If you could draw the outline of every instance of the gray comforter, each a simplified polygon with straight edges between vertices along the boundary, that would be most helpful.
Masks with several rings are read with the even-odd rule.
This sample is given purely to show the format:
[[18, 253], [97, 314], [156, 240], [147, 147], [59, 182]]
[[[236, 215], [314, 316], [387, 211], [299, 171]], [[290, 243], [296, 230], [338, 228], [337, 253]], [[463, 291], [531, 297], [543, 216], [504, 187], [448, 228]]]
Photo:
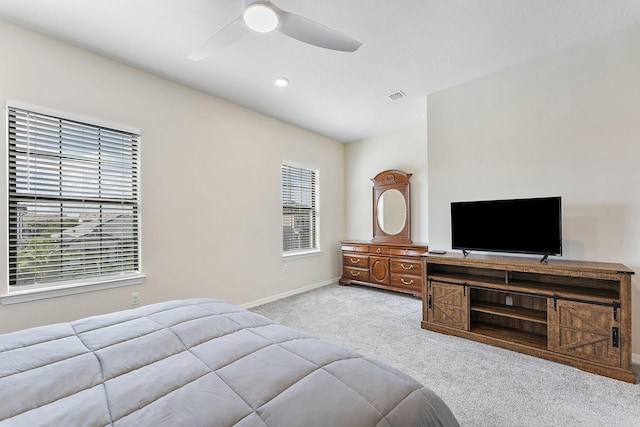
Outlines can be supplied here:
[[276, 324], [264, 317], [219, 300], [194, 299], [161, 303], [62, 324], [50, 325], [0, 336], [0, 426], [266, 426], [395, 426], [399, 427], [457, 425], [455, 418], [439, 397], [410, 377], [384, 364], [286, 327]]

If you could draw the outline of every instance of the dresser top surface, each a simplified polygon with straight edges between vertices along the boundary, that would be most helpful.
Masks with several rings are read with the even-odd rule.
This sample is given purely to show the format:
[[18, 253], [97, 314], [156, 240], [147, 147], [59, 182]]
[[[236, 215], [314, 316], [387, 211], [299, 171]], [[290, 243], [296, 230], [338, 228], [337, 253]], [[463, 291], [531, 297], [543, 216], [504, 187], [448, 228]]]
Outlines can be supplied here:
[[340, 242], [343, 245], [365, 245], [385, 247], [407, 247], [428, 248], [428, 243], [412, 243], [408, 244], [383, 242], [376, 242], [364, 240], [344, 240]]

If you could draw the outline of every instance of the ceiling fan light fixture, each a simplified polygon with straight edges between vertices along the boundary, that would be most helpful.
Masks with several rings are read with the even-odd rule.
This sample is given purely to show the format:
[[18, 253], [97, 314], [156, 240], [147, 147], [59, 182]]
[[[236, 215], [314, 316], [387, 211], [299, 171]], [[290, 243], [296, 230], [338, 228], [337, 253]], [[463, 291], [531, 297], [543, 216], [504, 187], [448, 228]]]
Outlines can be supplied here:
[[245, 23], [251, 30], [262, 33], [271, 32], [277, 28], [279, 21], [278, 15], [274, 9], [265, 3], [258, 2], [248, 5], [243, 13], [243, 19]]
[[241, 15], [209, 37], [199, 48], [193, 51], [188, 55], [189, 59], [196, 61], [206, 58], [234, 43], [250, 31], [266, 33], [276, 30], [283, 35], [307, 44], [331, 50], [346, 52], [354, 52], [362, 45], [358, 41], [348, 36], [309, 19], [280, 9], [269, 0], [232, 0], [240, 2], [244, 5]]

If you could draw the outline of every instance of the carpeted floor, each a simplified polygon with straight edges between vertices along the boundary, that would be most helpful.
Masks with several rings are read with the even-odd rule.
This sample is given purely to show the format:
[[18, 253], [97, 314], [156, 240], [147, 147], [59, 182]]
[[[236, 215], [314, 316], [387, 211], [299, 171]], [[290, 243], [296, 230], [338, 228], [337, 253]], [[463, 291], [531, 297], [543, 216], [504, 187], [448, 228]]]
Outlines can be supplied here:
[[[584, 372], [572, 367], [468, 340], [435, 333], [421, 329], [421, 301], [411, 296], [357, 286], [346, 287], [331, 285], [251, 309], [280, 323], [352, 349], [393, 366], [409, 374], [440, 395], [450, 407], [462, 426], [636, 426], [640, 426], [640, 385], [627, 383]], [[634, 367], [638, 376], [640, 370]]]

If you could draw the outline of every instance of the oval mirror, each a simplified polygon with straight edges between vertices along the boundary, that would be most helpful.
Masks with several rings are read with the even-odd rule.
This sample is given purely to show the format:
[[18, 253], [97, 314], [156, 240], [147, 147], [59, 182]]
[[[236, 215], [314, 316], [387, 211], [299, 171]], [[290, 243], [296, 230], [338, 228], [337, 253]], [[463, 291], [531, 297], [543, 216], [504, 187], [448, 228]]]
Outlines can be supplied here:
[[378, 200], [377, 212], [378, 216], [377, 220], [380, 227], [384, 232], [390, 235], [398, 234], [404, 227], [406, 219], [406, 204], [402, 193], [396, 189], [389, 189], [382, 193]]

